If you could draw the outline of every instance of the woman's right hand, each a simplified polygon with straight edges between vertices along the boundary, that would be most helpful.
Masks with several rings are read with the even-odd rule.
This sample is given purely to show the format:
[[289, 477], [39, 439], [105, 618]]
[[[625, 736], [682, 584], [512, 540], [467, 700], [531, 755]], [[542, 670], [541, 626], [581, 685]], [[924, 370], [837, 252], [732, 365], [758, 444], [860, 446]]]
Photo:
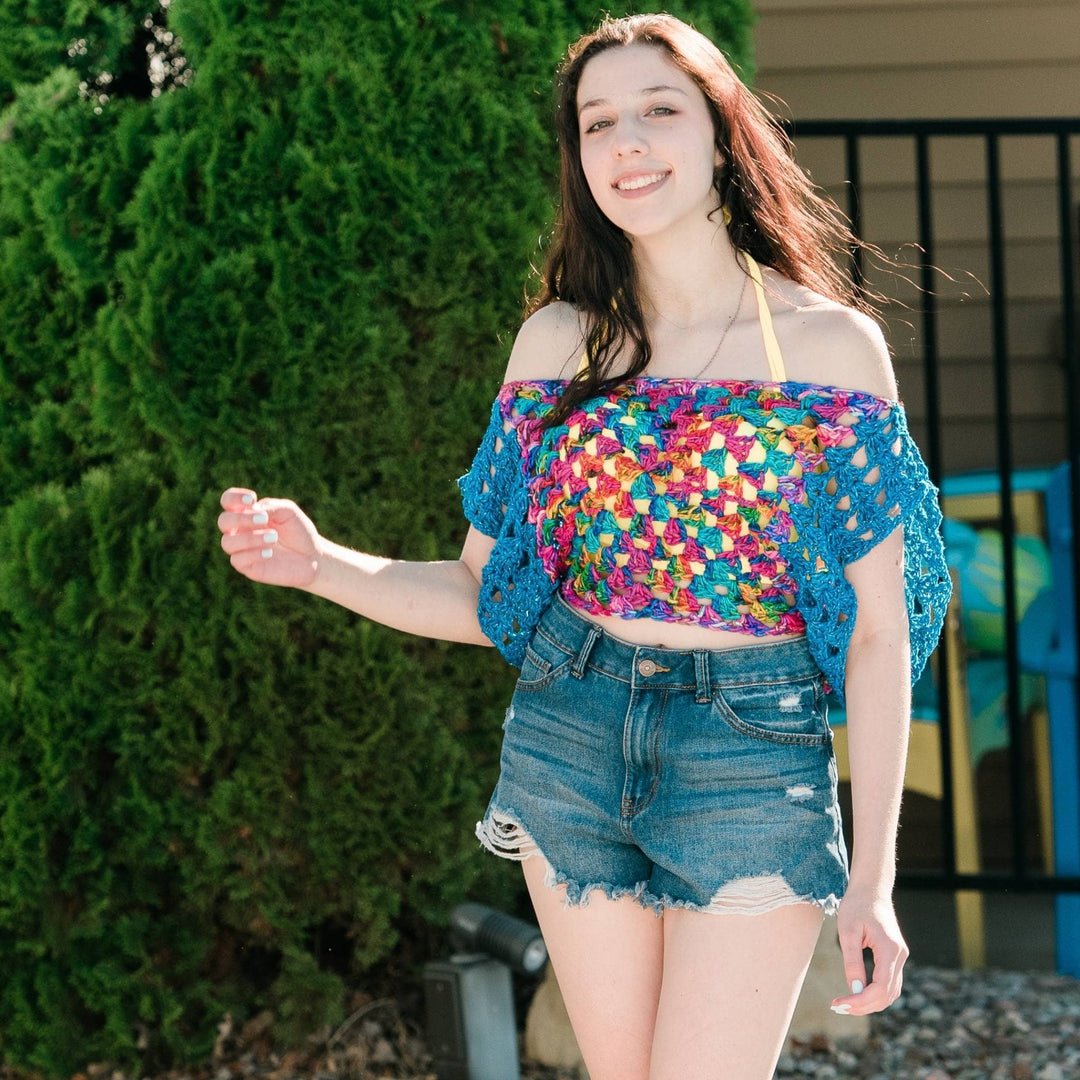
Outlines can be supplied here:
[[318, 571], [322, 539], [314, 525], [298, 506], [290, 500], [259, 499], [251, 489], [231, 488], [223, 492], [220, 500], [223, 510], [218, 519], [218, 526], [222, 533], [221, 546], [229, 556], [232, 566], [244, 576], [261, 583], [305, 589], [312, 584]]

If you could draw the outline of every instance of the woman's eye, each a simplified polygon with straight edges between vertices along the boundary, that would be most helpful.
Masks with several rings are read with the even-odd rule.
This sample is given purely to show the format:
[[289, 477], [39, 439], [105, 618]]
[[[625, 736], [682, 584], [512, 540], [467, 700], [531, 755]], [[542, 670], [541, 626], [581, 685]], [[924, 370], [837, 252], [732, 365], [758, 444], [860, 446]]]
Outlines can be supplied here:
[[[662, 105], [656, 105], [647, 110], [646, 116], [666, 117], [671, 116], [676, 114], [676, 109]], [[591, 134], [612, 126], [612, 121], [608, 119], [601, 119], [595, 121], [584, 129], [584, 134]]]

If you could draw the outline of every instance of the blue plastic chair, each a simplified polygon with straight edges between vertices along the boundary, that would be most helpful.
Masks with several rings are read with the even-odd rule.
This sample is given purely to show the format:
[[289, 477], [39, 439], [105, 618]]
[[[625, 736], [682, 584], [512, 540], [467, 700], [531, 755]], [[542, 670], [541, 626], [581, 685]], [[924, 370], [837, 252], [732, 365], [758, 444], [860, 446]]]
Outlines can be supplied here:
[[[1068, 462], [1052, 472], [1046, 490], [1045, 508], [1054, 587], [1044, 590], [1029, 607], [1020, 625], [1020, 662], [1026, 669], [1042, 673], [1046, 678], [1050, 738], [1054, 840], [1054, 867], [1057, 875], [1080, 875], [1080, 747], [1078, 743], [1078, 664], [1075, 619], [1076, 590], [1072, 572], [1071, 551], [1073, 542]], [[1080, 894], [1058, 894], [1055, 903], [1056, 931], [1056, 964], [1059, 972], [1080, 978]]]

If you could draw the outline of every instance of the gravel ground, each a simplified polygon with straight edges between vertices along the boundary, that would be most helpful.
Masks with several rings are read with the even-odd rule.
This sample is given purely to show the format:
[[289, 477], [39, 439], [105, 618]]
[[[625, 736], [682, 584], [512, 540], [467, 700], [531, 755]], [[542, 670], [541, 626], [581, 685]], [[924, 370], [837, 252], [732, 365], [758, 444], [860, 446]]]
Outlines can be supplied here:
[[1080, 1076], [1080, 980], [1045, 972], [1032, 973], [994, 970], [960, 971], [909, 964], [905, 965], [903, 994], [889, 1009], [872, 1017], [870, 1040], [855, 1053], [825, 1045], [800, 1045], [780, 1059], [776, 1077], [810, 1077], [826, 1080], [857, 1078], [868, 1080], [1077, 1080]]
[[[872, 1016], [869, 1042], [854, 1052], [821, 1039], [801, 1043], [782, 1056], [774, 1079], [805, 1077], [825, 1080], [1080, 1080], [1080, 980], [1048, 973], [989, 970], [968, 972], [914, 965], [909, 961], [905, 968], [904, 992], [889, 1010]], [[335, 1030], [328, 1029], [312, 1037], [306, 1047], [284, 1053], [273, 1051], [269, 1014], [260, 1015], [238, 1028], [227, 1016], [220, 1025], [214, 1060], [205, 1068], [172, 1071], [159, 1080], [233, 1080], [242, 1076], [271, 1080], [437, 1080], [423, 1042], [418, 994], [407, 995], [400, 1005], [392, 996], [373, 999], [359, 992], [352, 995], [350, 1017]], [[521, 1080], [578, 1080], [566, 1072], [523, 1063]], [[71, 1080], [135, 1080], [100, 1062]], [[14, 1072], [0, 1070], [2, 1080], [17, 1080]]]

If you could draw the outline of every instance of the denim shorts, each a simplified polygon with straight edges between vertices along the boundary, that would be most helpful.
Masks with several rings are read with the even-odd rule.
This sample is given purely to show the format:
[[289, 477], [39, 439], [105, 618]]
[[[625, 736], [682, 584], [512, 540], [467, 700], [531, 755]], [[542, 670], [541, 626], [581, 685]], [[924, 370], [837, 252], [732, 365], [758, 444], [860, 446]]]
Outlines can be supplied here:
[[667, 907], [717, 913], [758, 914], [792, 903], [811, 903], [834, 915], [848, 883], [848, 858], [837, 795], [838, 776], [821, 674], [804, 637], [715, 650], [681, 650], [627, 643], [583, 617], [557, 596], [534, 630], [505, 721], [500, 777], [476, 836], [488, 850], [506, 859], [546, 858], [548, 886], [566, 885], [564, 905], [584, 904], [595, 888], [612, 898], [630, 896], [660, 916]]

